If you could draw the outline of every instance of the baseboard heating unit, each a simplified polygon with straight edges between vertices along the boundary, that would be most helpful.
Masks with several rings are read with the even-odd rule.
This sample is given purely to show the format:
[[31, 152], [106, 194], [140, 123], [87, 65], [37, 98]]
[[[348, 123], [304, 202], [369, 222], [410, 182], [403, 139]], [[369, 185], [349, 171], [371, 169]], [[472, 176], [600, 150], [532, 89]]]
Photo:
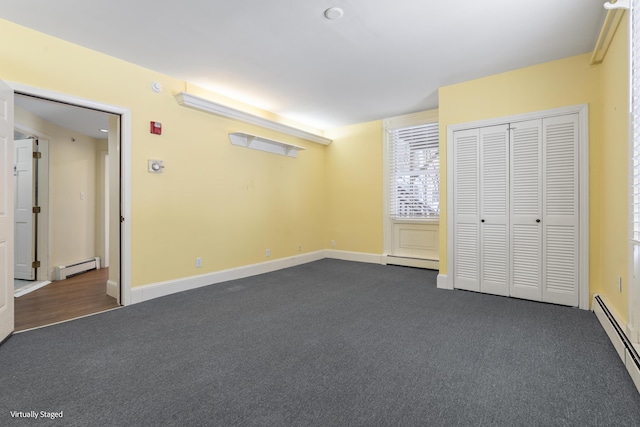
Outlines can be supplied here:
[[634, 346], [628, 338], [622, 327], [613, 314], [609, 309], [601, 296], [594, 295], [593, 310], [616, 350], [638, 390], [640, 393], [640, 357]]
[[67, 278], [87, 271], [96, 269], [100, 269], [100, 257], [94, 257], [77, 263], [66, 265], [58, 266], [54, 268], [54, 281], [63, 280]]

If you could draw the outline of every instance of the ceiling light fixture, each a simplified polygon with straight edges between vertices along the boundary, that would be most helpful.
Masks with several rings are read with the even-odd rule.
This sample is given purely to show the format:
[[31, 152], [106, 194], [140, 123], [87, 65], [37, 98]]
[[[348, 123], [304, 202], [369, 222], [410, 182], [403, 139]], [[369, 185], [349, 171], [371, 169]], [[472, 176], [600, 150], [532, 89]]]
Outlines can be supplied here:
[[99, 131], [104, 133], [108, 133], [108, 129], [101, 128], [100, 130], [99, 128]]
[[332, 7], [327, 9], [326, 9], [324, 13], [325, 18], [329, 20], [337, 20], [343, 17], [344, 13], [344, 11], [340, 8], [336, 7]]

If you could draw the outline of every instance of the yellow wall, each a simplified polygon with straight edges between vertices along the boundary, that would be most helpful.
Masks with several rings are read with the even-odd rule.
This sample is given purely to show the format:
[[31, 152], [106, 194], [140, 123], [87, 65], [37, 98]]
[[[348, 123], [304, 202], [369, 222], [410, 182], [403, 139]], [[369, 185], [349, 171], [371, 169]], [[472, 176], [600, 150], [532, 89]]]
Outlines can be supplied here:
[[[132, 237], [132, 286], [137, 286], [191, 276], [298, 254], [298, 246], [302, 244], [302, 253], [325, 248], [324, 234], [326, 195], [324, 146], [250, 125], [181, 107], [175, 101], [173, 93], [185, 90], [186, 83], [8, 22], [0, 19], [0, 32], [3, 40], [20, 40], [20, 43], [0, 43], [0, 79], [12, 81], [130, 109], [132, 113], [131, 219]], [[297, 159], [231, 146], [227, 134], [234, 131], [244, 131], [306, 147]], [[151, 158], [164, 159], [166, 167], [163, 174], [147, 173], [147, 160]], [[163, 122], [163, 136], [149, 134], [150, 120]], [[161, 94], [152, 93], [149, 86], [155, 79], [165, 87]], [[195, 257], [203, 257], [203, 268], [195, 268]], [[271, 249], [271, 258], [264, 256], [267, 248]], [[197, 89], [199, 96], [207, 93]]]
[[[604, 295], [625, 322], [628, 318], [628, 292], [630, 281], [629, 273], [630, 269], [628, 249], [629, 229], [629, 114], [629, 72], [628, 19], [623, 19], [601, 67], [602, 71], [600, 85], [602, 100], [602, 122], [603, 134], [599, 156], [591, 162], [599, 161], [601, 170], [599, 217], [600, 222], [591, 229], [598, 228], [601, 246], [592, 250], [599, 250], [598, 259], [602, 267], [600, 280], [592, 282], [591, 290]], [[617, 277], [622, 277], [622, 292], [618, 292]]]
[[375, 121], [326, 131], [328, 137], [333, 139], [333, 143], [327, 147], [327, 188], [327, 246], [331, 240], [335, 241], [335, 249], [339, 250], [379, 254], [383, 253], [383, 189], [382, 166], [382, 121]]

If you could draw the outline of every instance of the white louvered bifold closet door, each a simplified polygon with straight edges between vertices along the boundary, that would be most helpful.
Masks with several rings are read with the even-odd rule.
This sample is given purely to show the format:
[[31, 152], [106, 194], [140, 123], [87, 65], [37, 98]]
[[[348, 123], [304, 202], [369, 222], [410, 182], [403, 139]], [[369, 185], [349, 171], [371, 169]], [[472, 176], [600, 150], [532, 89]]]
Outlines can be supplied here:
[[455, 173], [453, 187], [454, 223], [454, 283], [456, 288], [476, 291], [480, 291], [479, 225], [479, 129], [459, 131], [454, 133], [454, 157], [453, 161]]
[[480, 232], [480, 292], [508, 296], [509, 292], [509, 200], [509, 136], [508, 125], [500, 125], [480, 129], [480, 209], [481, 213]]
[[511, 269], [510, 294], [515, 297], [540, 301], [542, 297], [542, 181], [542, 120], [532, 120], [511, 124], [511, 165], [510, 169], [511, 183], [511, 212], [510, 225]]
[[579, 305], [579, 116], [575, 114], [559, 116], [454, 132], [453, 209], [454, 213], [453, 274], [455, 288], [572, 306]]
[[542, 223], [543, 227], [543, 244], [545, 249], [543, 267], [543, 301], [559, 304], [574, 306], [578, 306], [579, 261], [579, 237], [578, 192], [579, 188], [578, 161], [578, 115], [568, 115], [544, 119], [543, 124], [543, 184], [544, 194]]

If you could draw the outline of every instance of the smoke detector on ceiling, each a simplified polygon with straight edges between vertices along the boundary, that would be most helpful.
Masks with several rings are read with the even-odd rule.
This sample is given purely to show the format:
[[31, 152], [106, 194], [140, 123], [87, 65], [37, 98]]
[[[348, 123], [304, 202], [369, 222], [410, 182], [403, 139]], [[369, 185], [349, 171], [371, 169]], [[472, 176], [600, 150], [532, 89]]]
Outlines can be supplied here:
[[332, 7], [327, 9], [326, 9], [324, 13], [325, 18], [329, 20], [336, 20], [340, 19], [344, 15], [344, 11], [340, 8], [336, 7]]

